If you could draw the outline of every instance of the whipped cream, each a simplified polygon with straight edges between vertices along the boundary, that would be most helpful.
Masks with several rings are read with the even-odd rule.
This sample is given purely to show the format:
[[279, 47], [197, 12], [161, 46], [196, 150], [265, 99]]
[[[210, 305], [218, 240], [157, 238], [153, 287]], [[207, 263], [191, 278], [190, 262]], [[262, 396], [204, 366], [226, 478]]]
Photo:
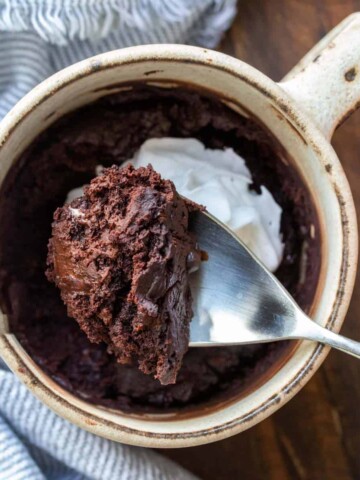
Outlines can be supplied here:
[[260, 195], [249, 188], [252, 183], [251, 173], [245, 165], [245, 161], [230, 148], [222, 150], [216, 149], [206, 149], [200, 141], [192, 138], [181, 139], [175, 138], [148, 139], [131, 160], [125, 163], [132, 163], [136, 168], [146, 166], [150, 163], [156, 171], [164, 177], [173, 181], [178, 192], [182, 195], [206, 207], [209, 212], [233, 230], [236, 234], [247, 246], [271, 271], [275, 271], [281, 262], [284, 248], [280, 231], [280, 225], [282, 209], [275, 201], [269, 191], [262, 185]]
[[[162, 177], [173, 181], [178, 192], [182, 195], [206, 207], [208, 211], [229, 227], [264, 264], [270, 271], [275, 271], [281, 262], [284, 248], [280, 227], [282, 209], [275, 201], [270, 192], [262, 185], [260, 195], [249, 188], [252, 183], [251, 173], [245, 165], [245, 161], [230, 148], [222, 150], [216, 149], [206, 149], [200, 141], [192, 138], [181, 139], [175, 138], [161, 138], [146, 140], [135, 156], [125, 164], [131, 163], [136, 168], [151, 164], [156, 171], [160, 173]], [[82, 187], [68, 192], [67, 203], [83, 194]], [[102, 171], [100, 165], [96, 172]]]

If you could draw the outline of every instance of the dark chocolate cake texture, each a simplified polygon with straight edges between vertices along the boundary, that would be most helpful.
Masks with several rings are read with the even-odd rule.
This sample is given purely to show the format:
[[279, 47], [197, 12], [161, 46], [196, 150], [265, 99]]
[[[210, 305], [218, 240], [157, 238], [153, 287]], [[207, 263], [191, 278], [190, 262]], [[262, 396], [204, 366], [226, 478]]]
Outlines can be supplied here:
[[45, 277], [48, 240], [50, 236], [54, 210], [63, 205], [69, 190], [90, 182], [95, 176], [96, 165], [120, 165], [134, 154], [148, 138], [162, 137], [197, 138], [208, 148], [231, 148], [244, 158], [253, 178], [252, 188], [258, 191], [262, 185], [266, 186], [282, 209], [281, 231], [285, 247], [282, 262], [275, 274], [306, 312], [312, 303], [317, 283], [320, 261], [317, 216], [309, 194], [298, 175], [288, 163], [283, 161], [281, 151], [274, 140], [255, 120], [239, 115], [217, 99], [205, 93], [183, 88], [171, 89], [135, 86], [133, 90], [109, 95], [60, 119], [38, 137], [9, 172], [0, 193], [0, 222], [2, 229], [0, 240], [0, 297], [2, 310], [7, 314], [11, 329], [29, 354], [52, 379], [69, 391], [90, 402], [128, 411], [162, 411], [195, 407], [238, 396], [260, 378], [283, 354], [286, 344], [251, 345], [222, 348], [191, 349], [186, 353], [175, 384], [163, 385], [156, 379], [142, 373], [136, 366], [119, 364], [114, 355], [108, 353], [106, 343], [91, 343], [75, 321], [69, 317], [57, 287]]

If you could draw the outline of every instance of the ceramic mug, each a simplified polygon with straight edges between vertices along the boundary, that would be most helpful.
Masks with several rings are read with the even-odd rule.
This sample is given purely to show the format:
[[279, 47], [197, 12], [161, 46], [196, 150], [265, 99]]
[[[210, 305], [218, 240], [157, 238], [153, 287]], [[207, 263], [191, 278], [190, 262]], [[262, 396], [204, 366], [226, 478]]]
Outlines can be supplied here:
[[[236, 110], [246, 109], [268, 128], [287, 152], [292, 152], [289, 157], [306, 183], [318, 213], [322, 239], [320, 276], [311, 312], [312, 318], [322, 326], [338, 332], [345, 317], [354, 284], [357, 262], [357, 226], [353, 202], [348, 183], [338, 159], [329, 142], [334, 129], [360, 102], [360, 14], [354, 14], [345, 20], [326, 37], [278, 84], [247, 64], [223, 54], [196, 47], [176, 45], [154, 45], [134, 47], [106, 53], [83, 61], [63, 70], [44, 81], [21, 100], [0, 124], [0, 186], [14, 162], [38, 134], [66, 113], [109, 93], [109, 87], [121, 89], [121, 84], [137, 81], [158, 85], [185, 83], [209, 90]], [[26, 353], [12, 333], [5, 314], [0, 315], [0, 354], [14, 372], [37, 397], [61, 416], [94, 433], [119, 442], [150, 447], [187, 447], [215, 441], [240, 432], [258, 423], [282, 406], [305, 385], [326, 357], [329, 348], [307, 341], [299, 341], [289, 357], [275, 368], [270, 376], [254, 390], [228, 404], [220, 404], [211, 410], [201, 410], [188, 417], [174, 414], [130, 415], [93, 405], [65, 391], [45, 374]]]

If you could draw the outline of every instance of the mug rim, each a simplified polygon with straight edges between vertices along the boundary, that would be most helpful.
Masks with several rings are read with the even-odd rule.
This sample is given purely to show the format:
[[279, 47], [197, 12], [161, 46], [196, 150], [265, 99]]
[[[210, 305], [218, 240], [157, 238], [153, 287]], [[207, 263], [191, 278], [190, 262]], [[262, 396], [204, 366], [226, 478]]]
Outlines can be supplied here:
[[[341, 267], [340, 281], [335, 299], [337, 308], [334, 318], [328, 318], [326, 327], [337, 332], [342, 325], [351, 296], [355, 280], [357, 257], [357, 225], [354, 204], [348, 183], [339, 161], [333, 149], [312, 120], [280, 86], [256, 69], [241, 61], [225, 54], [202, 48], [179, 45], [162, 44], [131, 47], [104, 53], [79, 62], [58, 72], [42, 82], [18, 102], [2, 121], [0, 125], [0, 149], [4, 146], [10, 135], [27, 116], [52, 94], [88, 75], [95, 74], [100, 70], [115, 68], [131, 63], [164, 61], [197, 63], [212, 68], [219, 69], [249, 84], [263, 95], [271, 99], [287, 117], [291, 120], [317, 153], [319, 161], [331, 166], [336, 177], [336, 185], [331, 176], [327, 177], [338, 198], [342, 222], [341, 236], [343, 241], [342, 254], [346, 258]], [[130, 444], [152, 447], [177, 447], [198, 445], [222, 439], [251, 427], [274, 412], [294, 396], [311, 377], [319, 367], [329, 351], [329, 347], [316, 344], [308, 345], [307, 354], [299, 364], [295, 377], [287, 379], [287, 390], [279, 393], [279, 399], [264, 397], [264, 402], [246, 414], [221, 424], [214, 428], [209, 427], [188, 432], [157, 433], [130, 429], [85, 412], [64, 399], [43, 384], [39, 384], [39, 380], [17, 352], [14, 336], [6, 334], [0, 337], [0, 352], [8, 364], [33, 393], [57, 413], [93, 433]], [[192, 421], [197, 422], [195, 416]]]

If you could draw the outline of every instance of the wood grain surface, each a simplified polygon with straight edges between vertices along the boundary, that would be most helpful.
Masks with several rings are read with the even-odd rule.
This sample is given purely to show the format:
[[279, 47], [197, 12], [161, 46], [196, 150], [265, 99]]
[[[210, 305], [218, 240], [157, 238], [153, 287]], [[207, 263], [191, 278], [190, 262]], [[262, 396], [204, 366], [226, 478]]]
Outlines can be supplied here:
[[[339, 352], [332, 351], [321, 368], [297, 396], [275, 414], [250, 430], [229, 439], [205, 446], [163, 452], [205, 480], [351, 480], [360, 480], [360, 362]], [[278, 82], [319, 39], [346, 16], [360, 9], [360, 0], [239, 0], [238, 16], [219, 49], [249, 63]], [[359, 215], [360, 211], [360, 111], [356, 111], [336, 132], [333, 139], [333, 145], [348, 176]], [[342, 333], [360, 341], [360, 275], [358, 277], [352, 301]]]

